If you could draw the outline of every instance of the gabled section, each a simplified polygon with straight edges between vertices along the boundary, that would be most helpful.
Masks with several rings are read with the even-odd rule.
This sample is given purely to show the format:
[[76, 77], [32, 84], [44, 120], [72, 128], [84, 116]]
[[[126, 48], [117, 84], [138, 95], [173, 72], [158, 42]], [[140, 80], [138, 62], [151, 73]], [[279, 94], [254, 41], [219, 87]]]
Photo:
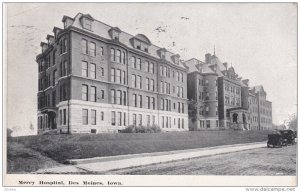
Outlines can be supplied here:
[[117, 27], [112, 27], [108, 32], [112, 40], [117, 41], [119, 41], [119, 36], [121, 32], [121, 30]]
[[151, 44], [150, 40], [144, 35], [143, 34], [139, 34], [135, 36], [130, 39], [130, 41], [133, 47], [135, 48], [143, 51], [148, 52], [149, 48], [149, 47]]
[[74, 20], [73, 18], [67, 16], [63, 16], [62, 21], [64, 25], [64, 29], [65, 29], [71, 25], [72, 25], [72, 24]]
[[54, 27], [53, 29], [54, 37], [56, 40], [58, 35], [62, 30], [62, 29], [57, 27]]
[[161, 48], [157, 51], [159, 56], [161, 59], [166, 59], [166, 51], [168, 51], [164, 48]]
[[43, 53], [48, 47], [48, 44], [44, 42], [41, 42], [40, 45]]
[[47, 35], [46, 40], [47, 38], [48, 45], [50, 45], [54, 44], [55, 41], [54, 36], [50, 35]]
[[93, 27], [92, 29], [92, 26], [94, 19], [91, 15], [87, 14], [83, 14], [80, 18], [81, 19], [79, 19], [83, 28], [88, 30], [92, 31]]
[[172, 55], [171, 58], [174, 63], [178, 65], [180, 61], [180, 55], [178, 54], [174, 55]]

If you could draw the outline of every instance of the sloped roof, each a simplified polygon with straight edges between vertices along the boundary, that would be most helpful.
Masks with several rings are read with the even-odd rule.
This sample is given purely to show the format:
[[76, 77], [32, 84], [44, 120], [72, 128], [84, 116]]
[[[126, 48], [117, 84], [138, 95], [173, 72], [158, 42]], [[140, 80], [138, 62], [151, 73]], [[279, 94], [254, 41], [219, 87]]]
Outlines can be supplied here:
[[[108, 32], [108, 31], [113, 27], [102, 22], [95, 19], [94, 18], [93, 27], [93, 33], [107, 39], [111, 39]], [[121, 31], [119, 35], [119, 41], [128, 47], [134, 48], [130, 42], [130, 39], [134, 37], [139, 37], [137, 38], [148, 39], [149, 43], [151, 41], [144, 35], [140, 34], [136, 36], [134, 36], [123, 31]], [[162, 48], [152, 44], [151, 44], [148, 48], [148, 53], [144, 52], [142, 53], [147, 54], [148, 54], [158, 59], [160, 59], [160, 57], [158, 53], [158, 50]], [[186, 68], [180, 60], [179, 64], [175, 64], [171, 58], [171, 56], [175, 54], [169, 51], [166, 51], [165, 58], [167, 61], [171, 63], [184, 69], [186, 69]], [[84, 15], [82, 13], [78, 13], [75, 17], [72, 26], [88, 31], [82, 27], [79, 19]]]

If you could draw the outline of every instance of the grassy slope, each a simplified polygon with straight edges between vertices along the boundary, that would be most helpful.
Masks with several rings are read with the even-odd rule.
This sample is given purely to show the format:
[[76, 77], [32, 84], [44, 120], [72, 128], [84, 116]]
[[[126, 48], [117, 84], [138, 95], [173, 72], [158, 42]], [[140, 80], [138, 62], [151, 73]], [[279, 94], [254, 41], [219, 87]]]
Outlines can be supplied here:
[[13, 141], [23, 145], [31, 150], [37, 151], [43, 155], [59, 162], [63, 162], [68, 159], [74, 159], [94, 157], [141, 153], [152, 152], [176, 150], [196, 148], [206, 147], [231, 144], [267, 141], [267, 134], [271, 131], [210, 131], [188, 132], [176, 132], [154, 133], [132, 134], [86, 134], [64, 135], [50, 135], [30, 136], [14, 138]]

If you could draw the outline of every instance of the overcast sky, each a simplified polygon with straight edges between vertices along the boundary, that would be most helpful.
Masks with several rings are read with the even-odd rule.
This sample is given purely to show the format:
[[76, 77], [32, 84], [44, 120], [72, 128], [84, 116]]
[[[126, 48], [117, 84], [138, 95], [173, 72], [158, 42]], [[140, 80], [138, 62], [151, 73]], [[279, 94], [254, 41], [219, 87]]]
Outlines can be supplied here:
[[[18, 130], [18, 135], [26, 135], [36, 131], [37, 98], [38, 68], [35, 58], [40, 51], [40, 41], [46, 41], [47, 34], [51, 34], [54, 26], [63, 28], [61, 20], [64, 15], [73, 17], [79, 12], [88, 13], [96, 19], [113, 26], [117, 26], [122, 30], [134, 35], [141, 33], [147, 36], [153, 44], [163, 47], [181, 55], [181, 59], [187, 60], [194, 57], [203, 61], [205, 53], [209, 52], [213, 53], [213, 47], [216, 46], [216, 54], [222, 62], [227, 62], [232, 65], [240, 76], [250, 79], [250, 86], [262, 84], [267, 93], [267, 99], [273, 103], [273, 123], [281, 124], [291, 114], [296, 113], [297, 94], [297, 4], [269, 3], [226, 3], [175, 3], [171, 4], [135, 3], [89, 3], [85, 4], [73, 3], [28, 3], [18, 4], [8, 4], [7, 9], [7, 81], [8, 85], [7, 94], [7, 115], [8, 127]], [[34, 130], [30, 130], [30, 124], [34, 126]], [[156, 30], [159, 26], [161, 30]]]

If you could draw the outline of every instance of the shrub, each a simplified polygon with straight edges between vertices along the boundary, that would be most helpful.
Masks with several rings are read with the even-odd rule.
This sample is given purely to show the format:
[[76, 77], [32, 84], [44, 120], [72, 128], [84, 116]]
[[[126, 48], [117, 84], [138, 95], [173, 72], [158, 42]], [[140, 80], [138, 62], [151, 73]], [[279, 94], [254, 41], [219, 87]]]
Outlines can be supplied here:
[[155, 125], [148, 126], [138, 125], [139, 126], [134, 125], [130, 125], [125, 128], [125, 129], [117, 131], [120, 133], [156, 133], [161, 132], [161, 130], [159, 126]]

